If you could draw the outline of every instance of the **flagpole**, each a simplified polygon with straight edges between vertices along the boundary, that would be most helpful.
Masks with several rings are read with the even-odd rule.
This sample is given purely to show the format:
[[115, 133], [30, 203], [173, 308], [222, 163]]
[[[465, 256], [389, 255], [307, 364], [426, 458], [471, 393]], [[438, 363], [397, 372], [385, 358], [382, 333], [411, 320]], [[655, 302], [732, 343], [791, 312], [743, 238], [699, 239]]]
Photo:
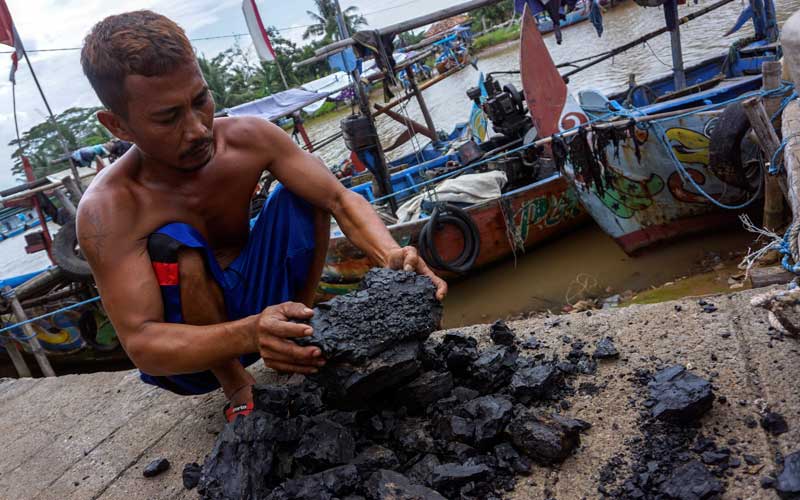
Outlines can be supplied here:
[[[27, 52], [21, 43], [21, 39], [14, 28], [16, 36], [20, 41], [21, 48], [24, 58], [34, 80], [36, 86], [45, 105], [56, 134], [58, 137], [67, 158], [71, 158], [71, 153], [60, 131], [54, 114], [44, 93], [30, 60]], [[72, 174], [79, 187], [80, 185], [80, 175], [74, 162], [70, 160], [69, 163]]]

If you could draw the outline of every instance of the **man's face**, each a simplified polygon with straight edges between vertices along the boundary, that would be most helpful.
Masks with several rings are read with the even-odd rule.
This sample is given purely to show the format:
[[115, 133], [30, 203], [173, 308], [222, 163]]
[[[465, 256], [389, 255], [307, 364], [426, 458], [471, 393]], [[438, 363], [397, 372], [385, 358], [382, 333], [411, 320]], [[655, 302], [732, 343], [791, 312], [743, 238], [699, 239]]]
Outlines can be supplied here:
[[153, 77], [130, 75], [125, 79], [125, 94], [127, 102], [128, 117], [122, 120], [130, 135], [130, 139], [142, 152], [160, 162], [179, 170], [192, 171], [202, 168], [210, 161], [214, 154], [213, 121], [215, 104], [200, 70], [195, 62], [177, 68], [169, 74]]

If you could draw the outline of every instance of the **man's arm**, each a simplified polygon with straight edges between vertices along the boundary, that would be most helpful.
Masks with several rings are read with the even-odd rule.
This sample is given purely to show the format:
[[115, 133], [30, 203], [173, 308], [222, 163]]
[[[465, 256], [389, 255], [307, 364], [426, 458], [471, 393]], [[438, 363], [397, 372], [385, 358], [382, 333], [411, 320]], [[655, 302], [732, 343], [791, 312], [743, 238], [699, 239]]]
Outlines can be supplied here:
[[[312, 312], [301, 304], [287, 303], [270, 307], [261, 314], [215, 325], [199, 326], [165, 323], [162, 297], [146, 247], [146, 239], [136, 240], [130, 236], [130, 229], [135, 227], [135, 206], [118, 193], [113, 199], [103, 193], [87, 193], [80, 202], [77, 221], [79, 244], [91, 267], [106, 310], [128, 355], [137, 367], [152, 375], [168, 375], [201, 371], [218, 367], [246, 353], [260, 352], [264, 358], [310, 360], [319, 354], [317, 349], [302, 348], [285, 339], [309, 335], [311, 330], [309, 326], [287, 322], [291, 318], [308, 319]], [[292, 371], [314, 372], [313, 366], [309, 366]]]
[[379, 266], [413, 271], [429, 276], [437, 286], [437, 298], [443, 299], [447, 291], [447, 284], [431, 270], [413, 247], [400, 248], [369, 202], [356, 193], [345, 188], [325, 166], [320, 159], [300, 149], [283, 130], [273, 124], [254, 118], [248, 125], [254, 129], [254, 144], [262, 145], [262, 151], [270, 160], [268, 169], [286, 187], [315, 206], [332, 214], [349, 240]]

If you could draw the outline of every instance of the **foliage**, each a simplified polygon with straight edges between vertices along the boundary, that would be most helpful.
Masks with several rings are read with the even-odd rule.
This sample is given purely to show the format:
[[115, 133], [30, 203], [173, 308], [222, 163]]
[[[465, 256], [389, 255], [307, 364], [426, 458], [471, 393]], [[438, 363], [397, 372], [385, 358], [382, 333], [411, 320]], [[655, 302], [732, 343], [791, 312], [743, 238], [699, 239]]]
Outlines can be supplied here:
[[399, 48], [415, 44], [421, 42], [425, 37], [425, 30], [421, 30], [416, 33], [412, 32], [408, 32], [402, 33], [397, 36], [395, 40], [395, 46]]
[[514, 5], [513, 0], [503, 0], [503, 1], [478, 9], [470, 13], [470, 17], [475, 20], [480, 22], [481, 19], [484, 19], [486, 26], [490, 27], [501, 23], [507, 21], [513, 17], [514, 13]]
[[489, 32], [474, 39], [472, 46], [472, 50], [476, 51], [511, 40], [515, 40], [519, 38], [520, 34], [520, 29], [519, 25], [513, 25], [511, 26], [502, 28]]
[[[320, 38], [326, 44], [338, 38], [338, 26], [336, 20], [336, 7], [335, 0], [313, 0], [317, 8], [317, 12], [307, 11], [314, 24], [308, 27], [303, 35], [303, 39]], [[344, 21], [349, 33], [355, 32], [362, 26], [366, 25], [367, 21], [365, 17], [359, 13], [359, 9], [352, 5], [343, 11]]]
[[37, 178], [68, 168], [66, 164], [62, 163], [51, 165], [51, 161], [65, 155], [64, 143], [70, 151], [81, 147], [94, 145], [106, 142], [112, 138], [111, 134], [96, 120], [96, 113], [100, 108], [85, 108], [73, 107], [56, 116], [57, 129], [49, 119], [38, 124], [23, 133], [19, 144], [15, 138], [8, 145], [17, 149], [12, 155], [13, 164], [12, 172], [19, 180], [26, 181], [21, 159], [21, 153], [28, 157], [33, 167], [34, 173]]

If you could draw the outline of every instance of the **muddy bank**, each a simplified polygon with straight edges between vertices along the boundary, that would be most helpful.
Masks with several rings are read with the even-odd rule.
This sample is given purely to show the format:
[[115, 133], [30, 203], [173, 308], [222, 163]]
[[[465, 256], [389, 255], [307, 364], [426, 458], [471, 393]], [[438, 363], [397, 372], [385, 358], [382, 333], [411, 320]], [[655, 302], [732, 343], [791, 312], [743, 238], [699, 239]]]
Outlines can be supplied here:
[[[648, 467], [645, 458], [659, 449], [642, 447], [646, 436], [660, 436], [658, 428], [646, 428], [641, 420], [650, 391], [640, 373], [679, 364], [711, 383], [716, 398], [710, 411], [701, 418], [701, 426], [677, 444], [689, 446], [691, 457], [710, 452], [706, 459], [728, 464], [720, 476], [712, 476], [724, 489], [723, 498], [777, 498], [775, 491], [760, 485], [781, 470], [775, 459], [790, 456], [800, 442], [800, 395], [795, 386], [800, 374], [800, 344], [770, 331], [765, 310], [752, 310], [748, 304], [753, 291], [704, 298], [706, 307], [690, 300], [627, 307], [615, 310], [545, 317], [509, 323], [523, 345], [537, 345], [566, 358], [578, 340], [590, 347], [610, 336], [620, 356], [599, 362], [596, 375], [576, 374], [570, 384], [576, 392], [566, 398], [570, 413], [592, 423], [592, 427], [581, 434], [581, 445], [556, 468], [532, 464], [531, 475], [518, 480], [509, 498], [599, 498], [599, 486], [612, 493], [623, 486], [634, 466]], [[196, 498], [198, 493], [183, 488], [181, 474], [184, 463], [202, 462], [223, 427], [221, 394], [183, 399], [141, 384], [133, 371], [30, 380], [0, 381], [0, 425], [10, 437], [0, 461], [0, 487], [7, 498]], [[760, 425], [768, 410], [785, 418], [788, 430], [775, 436]], [[460, 328], [463, 334], [476, 337], [480, 348], [492, 346], [489, 324]], [[173, 467], [155, 478], [143, 478], [142, 471], [153, 459], [167, 457]], [[255, 374], [260, 382], [277, 382], [266, 370], [258, 369]], [[714, 447], [698, 440], [699, 433], [714, 443]], [[710, 470], [719, 471], [719, 464], [705, 465]], [[443, 338], [446, 332], [437, 332], [432, 338]]]

